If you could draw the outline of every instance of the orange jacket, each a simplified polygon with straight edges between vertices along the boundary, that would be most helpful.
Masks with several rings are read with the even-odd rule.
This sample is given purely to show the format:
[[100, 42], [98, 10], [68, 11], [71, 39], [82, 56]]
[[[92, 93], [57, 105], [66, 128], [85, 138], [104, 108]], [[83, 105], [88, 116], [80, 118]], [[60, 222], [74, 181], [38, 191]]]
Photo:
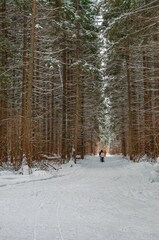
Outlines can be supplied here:
[[103, 153], [104, 151], [104, 156], [106, 156], [107, 152], [105, 148], [104, 150]]

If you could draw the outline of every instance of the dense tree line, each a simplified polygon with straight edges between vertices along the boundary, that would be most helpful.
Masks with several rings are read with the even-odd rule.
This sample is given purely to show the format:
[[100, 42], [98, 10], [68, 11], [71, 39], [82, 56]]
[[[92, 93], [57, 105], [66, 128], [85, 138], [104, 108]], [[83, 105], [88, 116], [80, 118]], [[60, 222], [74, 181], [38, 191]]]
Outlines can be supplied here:
[[99, 103], [101, 100], [101, 78], [99, 52], [99, 29], [96, 23], [97, 7], [93, 1], [89, 0], [63, 1], [65, 0], [40, 0], [10, 1], [2, 0], [0, 4], [0, 115], [0, 162], [11, 160], [16, 168], [20, 165], [24, 155], [26, 156], [30, 168], [34, 159], [38, 160], [42, 154], [52, 155], [55, 154], [61, 157], [62, 162], [69, 158], [73, 147], [75, 150], [75, 157], [78, 153], [83, 158], [86, 153], [94, 153], [99, 139], [99, 119], [98, 121]]
[[159, 69], [159, 43], [158, 45], [159, 36], [158, 32], [159, 28], [158, 22], [159, 8], [159, 2], [152, 0], [127, 0], [117, 0], [113, 1], [109, 0], [105, 0], [101, 2], [101, 8], [103, 19], [102, 33], [105, 39], [105, 51], [103, 55], [103, 61], [105, 65], [105, 71], [106, 81], [105, 94], [108, 99], [107, 105], [107, 110], [109, 113], [109, 120], [108, 122], [110, 139], [110, 148], [111, 152], [120, 152], [124, 155], [130, 156], [130, 159], [136, 160], [146, 154], [148, 157], [154, 158], [159, 155]]
[[[21, 164], [24, 154], [30, 167], [34, 159], [40, 159], [43, 154], [60, 156], [62, 162], [71, 157], [72, 149], [75, 149], [74, 155], [79, 155], [83, 158], [86, 153], [95, 153], [96, 145], [101, 137], [103, 143], [110, 141], [110, 152], [114, 153], [121, 152], [124, 156], [128, 155], [135, 160], [146, 154], [150, 157], [155, 157], [159, 155], [159, 82], [158, 78], [159, 68], [158, 21], [159, 5], [157, 0], [114, 0], [104, 0], [100, 1], [86, 0], [67, 1], [61, 0], [41, 0], [9, 1], [3, 0], [0, 4], [0, 121], [0, 162], [11, 160], [15, 167]], [[102, 17], [97, 19], [97, 14], [100, 9]], [[101, 38], [104, 38], [101, 46]]]

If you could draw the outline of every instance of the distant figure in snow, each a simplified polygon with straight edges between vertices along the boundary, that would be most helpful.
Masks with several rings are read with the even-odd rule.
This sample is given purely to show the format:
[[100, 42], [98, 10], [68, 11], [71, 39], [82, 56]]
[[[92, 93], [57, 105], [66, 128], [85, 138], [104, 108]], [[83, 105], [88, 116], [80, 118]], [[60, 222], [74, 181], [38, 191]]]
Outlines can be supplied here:
[[107, 151], [105, 147], [103, 153], [104, 151], [104, 157], [106, 157]]
[[104, 162], [104, 153], [102, 149], [99, 153], [101, 163], [102, 162]]
[[72, 147], [72, 160], [73, 158], [75, 165], [76, 163], [76, 154], [75, 149], [76, 148]]

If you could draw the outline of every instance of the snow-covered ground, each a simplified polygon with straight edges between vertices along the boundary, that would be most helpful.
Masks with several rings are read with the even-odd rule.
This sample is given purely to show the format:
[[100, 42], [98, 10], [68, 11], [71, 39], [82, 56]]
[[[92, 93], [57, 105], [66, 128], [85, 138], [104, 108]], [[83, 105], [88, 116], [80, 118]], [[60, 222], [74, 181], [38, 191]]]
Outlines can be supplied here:
[[107, 156], [105, 162], [101, 163], [98, 157], [87, 157], [85, 161], [80, 161], [71, 168], [70, 163], [63, 165], [61, 169], [57, 172], [53, 171], [51, 172], [37, 171], [30, 175], [16, 175], [10, 172], [0, 171], [0, 240], [159, 240], [159, 182], [154, 179], [152, 174], [154, 166], [147, 162], [135, 163], [123, 159], [119, 156]]

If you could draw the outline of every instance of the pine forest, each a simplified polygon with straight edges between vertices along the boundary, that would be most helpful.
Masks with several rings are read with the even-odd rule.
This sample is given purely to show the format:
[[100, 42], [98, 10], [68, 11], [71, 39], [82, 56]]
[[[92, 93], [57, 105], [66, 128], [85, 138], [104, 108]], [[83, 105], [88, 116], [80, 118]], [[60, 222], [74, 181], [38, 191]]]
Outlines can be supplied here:
[[54, 157], [62, 163], [69, 161], [71, 157], [84, 159], [84, 155], [97, 154], [99, 145], [106, 146], [111, 154], [120, 153], [124, 156], [129, 156], [130, 160], [137, 161], [146, 154], [151, 160], [159, 157], [159, 27], [158, 21], [159, 11], [159, 0], [149, 0], [26, 0], [0, 0], [0, 142], [0, 165], [10, 161], [16, 170], [21, 166], [24, 155], [30, 168], [35, 160], [40, 161], [45, 157]]

